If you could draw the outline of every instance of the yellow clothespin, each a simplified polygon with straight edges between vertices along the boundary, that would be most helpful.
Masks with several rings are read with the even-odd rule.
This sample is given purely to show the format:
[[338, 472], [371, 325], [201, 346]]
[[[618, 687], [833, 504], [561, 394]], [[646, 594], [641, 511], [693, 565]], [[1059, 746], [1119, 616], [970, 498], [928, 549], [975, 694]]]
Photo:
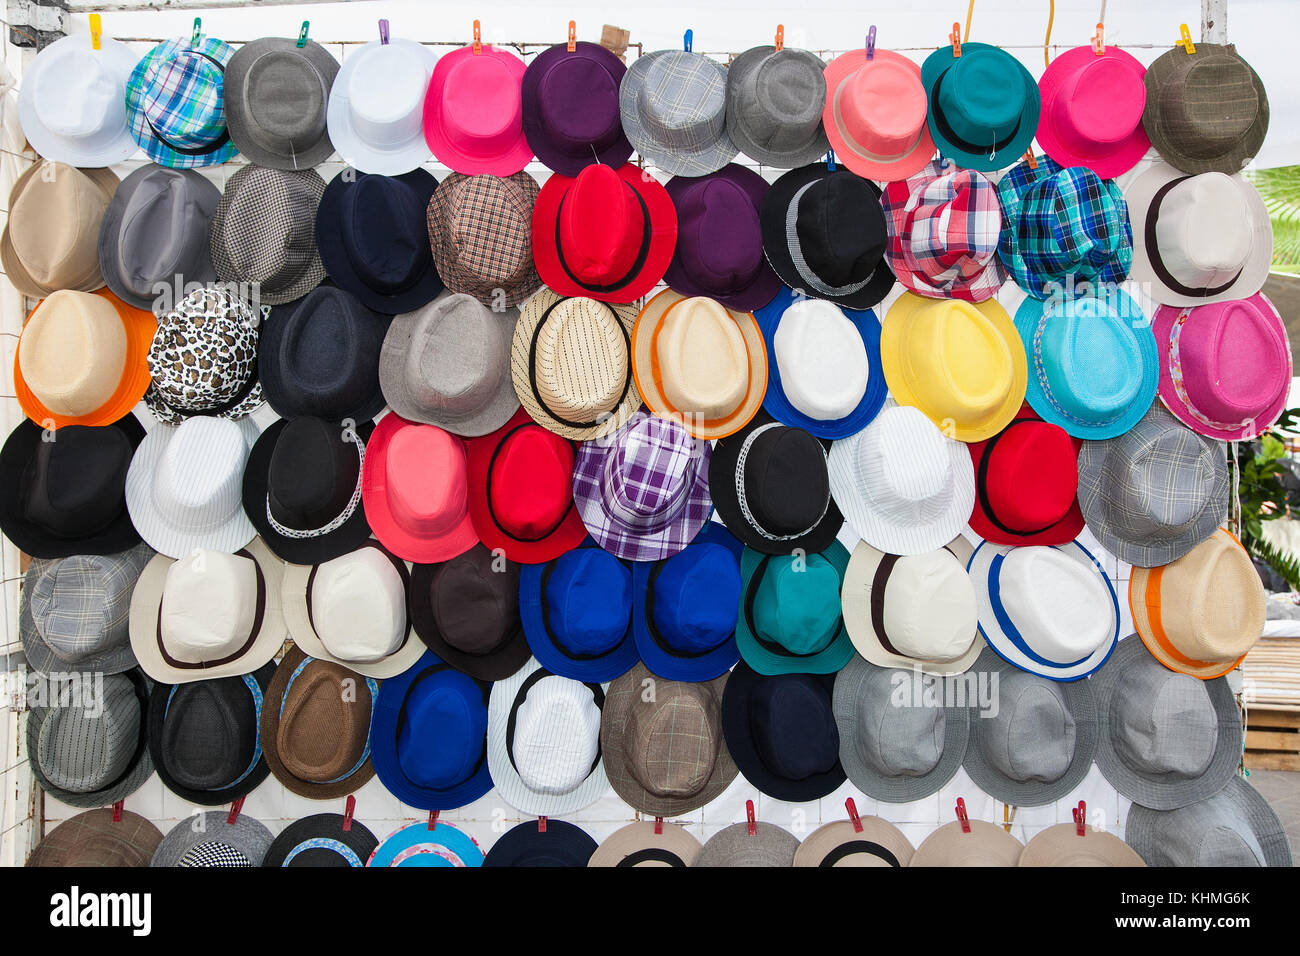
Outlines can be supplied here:
[[567, 52], [571, 53], [576, 51], [576, 21], [570, 19], [568, 26]]
[[482, 53], [481, 30], [480, 20], [474, 20], [473, 25], [473, 51], [474, 55], [479, 55]]
[[960, 25], [958, 22], [954, 22], [949, 38], [951, 42], [953, 56], [958, 59], [961, 55], [961, 40]]
[[1100, 56], [1104, 54], [1105, 47], [1104, 36], [1104, 27], [1102, 22], [1096, 23], [1096, 32], [1092, 38], [1092, 45], [1095, 55]]
[[1180, 29], [1181, 39], [1177, 41], [1177, 45], [1182, 46], [1188, 55], [1195, 54], [1196, 50], [1188, 27], [1185, 23], [1180, 25]]
[[92, 48], [97, 51], [101, 49], [102, 28], [100, 15], [96, 13], [89, 14], [89, 25]]
[[778, 24], [776, 31], [774, 45], [776, 53], [782, 51], [784, 46], [784, 28], [782, 24]]
[[1003, 825], [1004, 831], [1010, 833], [1013, 825], [1016, 814], [1018, 808], [1014, 808], [1004, 803], [1004, 821]]

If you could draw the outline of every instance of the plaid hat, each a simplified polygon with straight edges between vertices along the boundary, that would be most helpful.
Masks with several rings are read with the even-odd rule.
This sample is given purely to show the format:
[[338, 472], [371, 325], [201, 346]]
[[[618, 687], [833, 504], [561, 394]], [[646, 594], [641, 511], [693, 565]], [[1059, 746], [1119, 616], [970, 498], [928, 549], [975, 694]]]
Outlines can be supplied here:
[[696, 867], [793, 867], [795, 856], [800, 845], [799, 838], [781, 826], [763, 822], [753, 823], [754, 833], [748, 831], [751, 824], [737, 823], [724, 828], [706, 841], [692, 865]]
[[241, 812], [231, 824], [227, 810], [222, 809], [189, 816], [178, 823], [161, 841], [150, 863], [151, 867], [260, 867], [273, 841], [272, 834], [264, 824]]
[[1292, 867], [1292, 855], [1286, 830], [1269, 802], [1246, 780], [1234, 775], [1221, 791], [1201, 801], [1175, 810], [1159, 811], [1133, 802], [1129, 810], [1124, 829], [1126, 840], [1149, 866], [1208, 867], [1248, 866]]
[[123, 810], [119, 819], [114, 819], [115, 809], [107, 807], [85, 811], [65, 820], [44, 836], [24, 865], [31, 867], [147, 867], [163, 835], [152, 822], [137, 814]]
[[231, 45], [213, 37], [201, 36], [194, 42], [182, 37], [160, 43], [138, 62], [126, 84], [127, 117], [132, 136], [154, 163], [175, 168], [196, 168], [225, 162], [238, 154], [227, 129], [224, 102], [224, 68], [236, 51]]
[[624, 131], [639, 155], [672, 175], [698, 176], [717, 171], [736, 157], [738, 150], [725, 128], [727, 66], [702, 55], [688, 51], [662, 50], [642, 55], [632, 63], [620, 84], [620, 110]]

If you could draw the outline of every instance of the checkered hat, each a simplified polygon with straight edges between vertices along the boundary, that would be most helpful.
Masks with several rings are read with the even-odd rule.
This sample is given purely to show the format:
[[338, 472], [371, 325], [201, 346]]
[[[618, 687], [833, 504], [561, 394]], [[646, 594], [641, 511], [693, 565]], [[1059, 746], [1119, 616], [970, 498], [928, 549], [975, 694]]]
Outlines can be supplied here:
[[183, 819], [163, 837], [150, 863], [151, 867], [259, 867], [273, 841], [273, 836], [264, 824], [245, 814], [239, 814], [231, 824], [226, 809], [191, 815]]
[[738, 149], [725, 128], [725, 99], [727, 67], [699, 53], [665, 50], [640, 56], [629, 68], [620, 85], [620, 113], [625, 134], [639, 154], [672, 175], [699, 176], [719, 170], [737, 156]]
[[979, 171], [931, 162], [921, 171], [905, 179], [889, 183], [882, 198], [889, 238], [884, 256], [899, 282], [909, 289], [924, 296], [982, 302], [996, 295], [1007, 275], [996, 255], [1002, 223], [1002, 213], [995, 184]]
[[134, 68], [126, 86], [127, 119], [133, 138], [155, 163], [175, 168], [193, 168], [223, 163], [238, 154], [227, 129], [224, 102], [224, 70], [236, 50], [220, 39], [204, 36], [195, 44], [184, 38], [168, 40], [154, 47]]

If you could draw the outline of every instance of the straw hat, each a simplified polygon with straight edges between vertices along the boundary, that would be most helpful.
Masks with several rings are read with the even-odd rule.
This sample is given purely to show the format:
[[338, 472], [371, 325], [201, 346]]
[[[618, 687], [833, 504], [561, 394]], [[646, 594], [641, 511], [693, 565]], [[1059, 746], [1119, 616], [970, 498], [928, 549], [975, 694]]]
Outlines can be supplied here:
[[1076, 823], [1063, 823], [1042, 830], [1026, 844], [1017, 865], [1024, 867], [1139, 867], [1147, 865], [1133, 848], [1113, 834], [1085, 825], [1085, 832], [1080, 836]]
[[865, 816], [854, 821], [840, 820], [824, 824], [804, 838], [796, 852], [794, 862], [794, 867], [908, 867], [915, 851], [910, 841], [895, 825], [877, 816]]
[[1023, 849], [1023, 844], [1000, 826], [980, 820], [969, 820], [969, 832], [964, 831], [959, 820], [946, 824], [932, 833], [918, 848], [909, 865], [915, 867], [1016, 867]]
[[684, 827], [660, 821], [643, 821], [629, 824], [614, 832], [599, 845], [588, 861], [588, 867], [628, 867], [647, 866], [689, 867], [693, 864], [701, 849], [701, 843]]

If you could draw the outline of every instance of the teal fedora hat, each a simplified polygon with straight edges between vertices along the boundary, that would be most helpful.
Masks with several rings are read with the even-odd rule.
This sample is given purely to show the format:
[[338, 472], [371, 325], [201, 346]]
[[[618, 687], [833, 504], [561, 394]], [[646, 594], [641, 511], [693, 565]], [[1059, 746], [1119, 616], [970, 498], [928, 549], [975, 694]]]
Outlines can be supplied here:
[[1159, 380], [1159, 353], [1151, 325], [1138, 304], [1127, 294], [1114, 290], [1105, 295], [1038, 300], [1028, 296], [1016, 312], [1014, 321], [1026, 351], [1029, 371], [1026, 398], [1033, 410], [1045, 421], [1059, 426], [1074, 438], [1098, 440], [1119, 436], [1134, 427], [1153, 404]]
[[741, 598], [735, 639], [742, 658], [756, 673], [769, 676], [791, 673], [827, 674], [839, 672], [855, 653], [843, 620], [840, 594], [850, 554], [837, 540], [821, 552], [792, 555], [768, 555], [746, 548], [741, 559]]
[[1005, 50], [983, 43], [964, 43], [957, 58], [949, 44], [929, 55], [921, 67], [921, 80], [929, 101], [928, 126], [940, 154], [960, 166], [984, 172], [999, 170], [1015, 163], [1029, 147], [1037, 130], [1041, 104], [1038, 86], [1027, 69]]

